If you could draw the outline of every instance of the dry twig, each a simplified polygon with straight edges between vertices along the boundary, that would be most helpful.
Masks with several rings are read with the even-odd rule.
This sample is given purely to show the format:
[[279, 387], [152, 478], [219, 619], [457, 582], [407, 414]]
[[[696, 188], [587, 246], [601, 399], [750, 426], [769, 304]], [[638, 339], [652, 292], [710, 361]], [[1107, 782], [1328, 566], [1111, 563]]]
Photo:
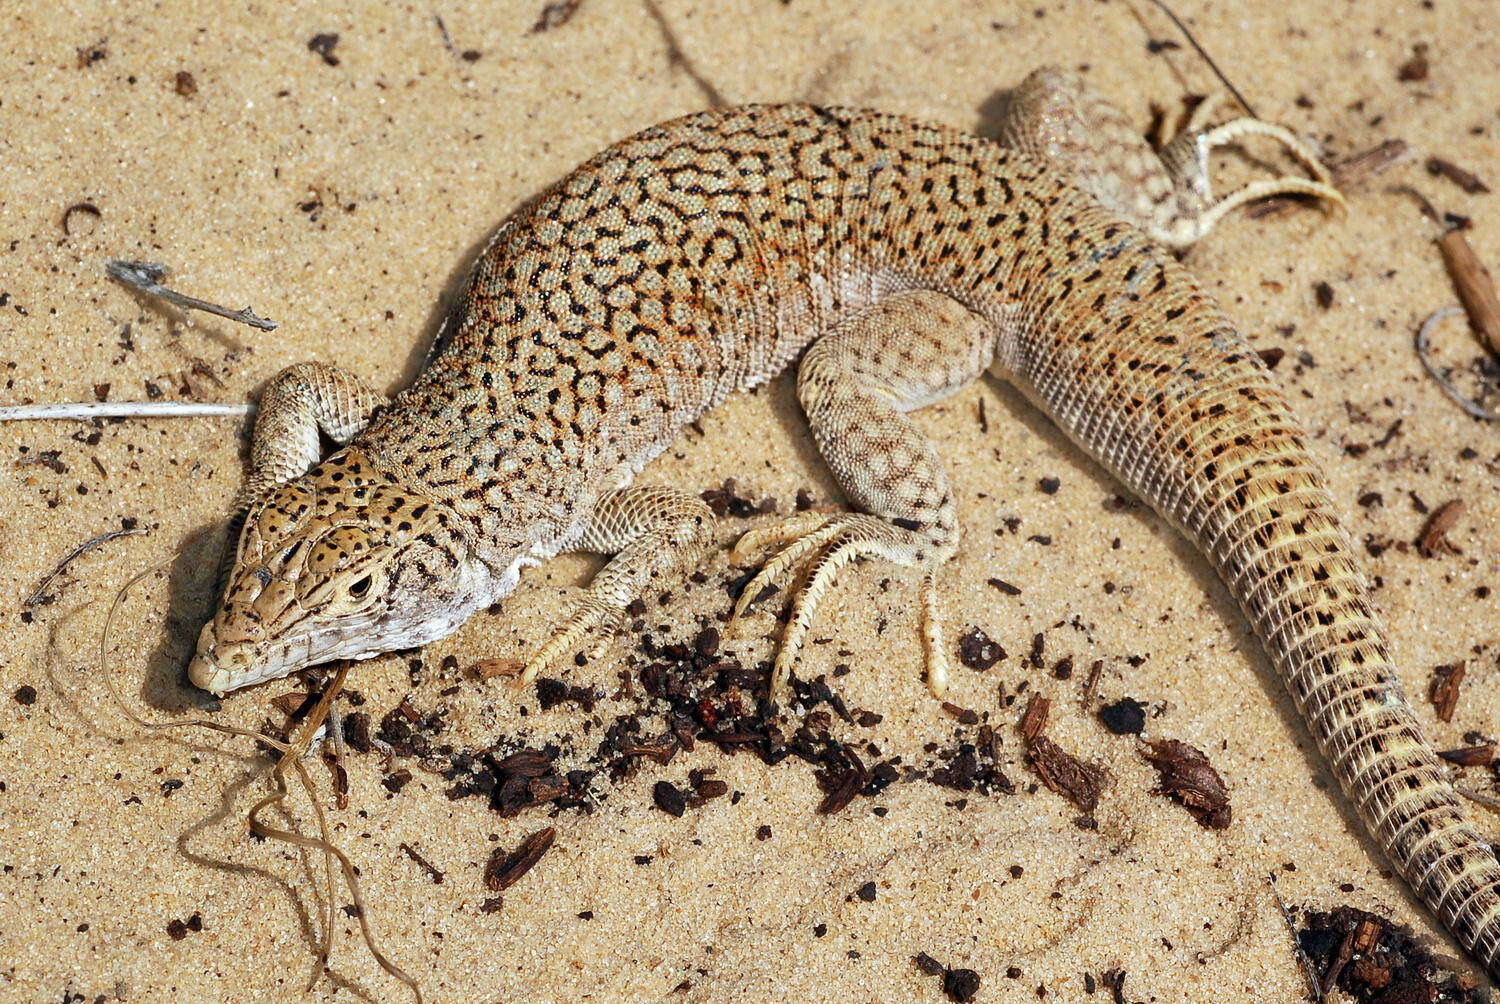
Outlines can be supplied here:
[[129, 527], [104, 533], [94, 537], [77, 546], [56, 564], [50, 573], [45, 576], [33, 591], [22, 603], [23, 609], [29, 608], [41, 601], [46, 594], [46, 590], [61, 572], [74, 560], [91, 550], [111, 540], [124, 536], [148, 534], [150, 529], [142, 527]]
[[1321, 985], [1310, 959], [1302, 947], [1293, 918], [1289, 909], [1280, 894], [1275, 873], [1268, 873], [1268, 882], [1291, 939], [1294, 950], [1309, 986], [1311, 1000], [1322, 1001], [1324, 996]]
[[213, 404], [169, 401], [153, 402], [110, 402], [109, 401], [6, 406], [0, 408], [0, 421], [35, 420], [83, 420], [117, 418], [193, 417], [200, 416], [243, 417], [255, 413], [254, 404]]
[[111, 260], [106, 263], [106, 271], [111, 277], [144, 293], [158, 297], [182, 308], [203, 311], [263, 330], [273, 330], [279, 325], [256, 315], [248, 306], [236, 312], [220, 305], [176, 292], [160, 283], [168, 271], [164, 265], [137, 261]]

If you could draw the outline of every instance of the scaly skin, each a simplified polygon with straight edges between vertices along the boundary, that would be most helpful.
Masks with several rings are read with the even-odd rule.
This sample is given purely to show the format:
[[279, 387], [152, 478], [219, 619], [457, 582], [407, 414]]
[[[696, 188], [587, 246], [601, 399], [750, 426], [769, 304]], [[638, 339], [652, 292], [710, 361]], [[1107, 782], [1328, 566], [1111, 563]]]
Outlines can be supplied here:
[[[764, 574], [777, 582], [801, 559], [815, 562], [777, 665], [780, 686], [821, 588], [848, 558], [870, 553], [932, 574], [958, 546], [955, 509], [937, 458], [901, 412], [952, 392], [988, 367], [1018, 384], [1056, 423], [1202, 548], [1234, 593], [1368, 830], [1466, 951], [1500, 973], [1500, 865], [1464, 812], [1400, 691], [1363, 574], [1302, 430], [1258, 356], [1184, 269], [1128, 216], [1164, 240], [1184, 244], [1207, 230], [1204, 188], [1183, 196], [1184, 173], [1132, 201], [1139, 150], [1116, 162], [1082, 142], [1059, 141], [1071, 112], [1045, 103], [1015, 120], [1009, 141], [1035, 157], [957, 131], [872, 112], [798, 105], [731, 108], [679, 119], [620, 142], [578, 168], [498, 235], [481, 259], [439, 357], [341, 451], [319, 465], [306, 437], [260, 430], [246, 522], [221, 610], [204, 630], [191, 678], [220, 693], [326, 659], [372, 654], [437, 638], [511, 588], [521, 567], [571, 547], [620, 552], [540, 664], [600, 633], [635, 592], [688, 566], [710, 538], [711, 515], [672, 489], [621, 489], [682, 427], [732, 393], [768, 380], [825, 335], [803, 365], [799, 389], [829, 464], [861, 512], [761, 532], [793, 544]], [[344, 387], [334, 396], [306, 370], [273, 386], [337, 439], [380, 402]]]

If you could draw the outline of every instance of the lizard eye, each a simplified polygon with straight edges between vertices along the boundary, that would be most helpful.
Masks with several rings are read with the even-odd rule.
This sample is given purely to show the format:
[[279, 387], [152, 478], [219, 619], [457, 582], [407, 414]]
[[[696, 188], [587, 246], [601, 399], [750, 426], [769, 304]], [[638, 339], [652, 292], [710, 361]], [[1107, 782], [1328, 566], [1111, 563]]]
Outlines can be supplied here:
[[372, 576], [366, 575], [351, 584], [348, 590], [350, 596], [356, 600], [361, 599], [368, 593], [372, 582]]

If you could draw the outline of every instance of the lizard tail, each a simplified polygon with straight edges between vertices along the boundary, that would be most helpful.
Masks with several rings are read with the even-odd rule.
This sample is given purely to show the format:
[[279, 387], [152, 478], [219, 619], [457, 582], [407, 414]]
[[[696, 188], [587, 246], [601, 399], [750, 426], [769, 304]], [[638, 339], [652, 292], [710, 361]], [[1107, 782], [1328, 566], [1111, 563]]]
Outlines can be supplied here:
[[1472, 956], [1500, 978], [1500, 861], [1471, 820], [1403, 694], [1353, 544], [1307, 445], [1307, 437], [1259, 357], [1176, 262], [1150, 244], [1107, 240], [1119, 227], [1105, 219], [1084, 225], [1092, 245], [1111, 249], [1113, 257], [1093, 256], [1076, 267], [1116, 281], [1091, 286], [1112, 293], [1095, 297], [1079, 271], [1079, 296], [1028, 298], [1033, 308], [998, 363], [1080, 444], [1193, 540], [1214, 565], [1245, 612], [1323, 753], [1366, 827], [1422, 900]]

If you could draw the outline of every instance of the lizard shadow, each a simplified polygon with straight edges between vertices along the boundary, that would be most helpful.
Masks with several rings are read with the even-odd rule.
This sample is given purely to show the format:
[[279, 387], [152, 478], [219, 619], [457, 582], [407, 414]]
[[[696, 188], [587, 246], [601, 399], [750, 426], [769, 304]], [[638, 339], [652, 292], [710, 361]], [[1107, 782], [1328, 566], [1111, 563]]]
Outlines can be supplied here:
[[219, 700], [189, 684], [184, 671], [195, 647], [198, 632], [209, 617], [216, 599], [217, 573], [227, 540], [228, 522], [220, 520], [204, 524], [189, 532], [178, 549], [167, 573], [167, 597], [162, 629], [141, 673], [137, 695], [145, 704], [158, 710], [178, 713], [188, 710], [207, 712], [218, 711]]
[[[1145, 504], [1130, 505], [1124, 513], [1168, 545], [1177, 566], [1188, 572], [1210, 600], [1233, 637], [1234, 647], [1248, 654], [1264, 695], [1300, 740], [1296, 745], [1309, 780], [1320, 791], [1331, 793], [1329, 800], [1344, 819], [1345, 827], [1372, 861], [1387, 862], [1383, 849], [1370, 837], [1319, 751], [1292, 699], [1238, 605], [1210, 563], [1187, 538]], [[1134, 494], [1068, 437], [1017, 389], [992, 375], [983, 381], [1007, 415], [1061, 454], [1072, 459], [1076, 469], [1089, 477], [1102, 489], [1116, 489], [1129, 499]], [[1429, 913], [1404, 883], [1398, 884], [1409, 906], [1422, 913]]]

